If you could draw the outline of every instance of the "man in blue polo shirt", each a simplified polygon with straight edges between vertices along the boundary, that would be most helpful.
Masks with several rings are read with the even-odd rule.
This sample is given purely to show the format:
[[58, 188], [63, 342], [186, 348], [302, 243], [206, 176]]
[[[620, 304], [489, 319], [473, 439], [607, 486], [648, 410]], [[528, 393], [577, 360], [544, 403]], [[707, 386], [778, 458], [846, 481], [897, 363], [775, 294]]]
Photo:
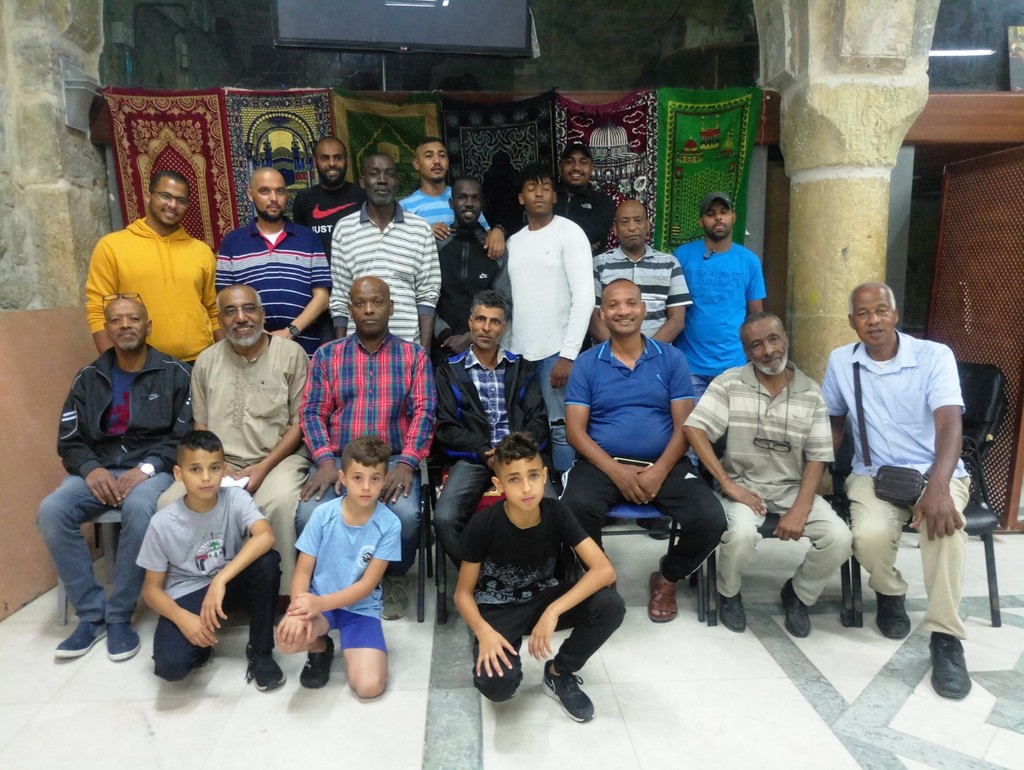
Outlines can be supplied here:
[[568, 474], [562, 499], [574, 513], [588, 534], [601, 544], [601, 527], [607, 511], [616, 503], [650, 504], [679, 523], [682, 535], [650, 576], [648, 616], [655, 623], [671, 621], [677, 615], [675, 584], [698, 568], [715, 548], [727, 526], [723, 508], [709, 487], [694, 474], [691, 462], [684, 456], [687, 446], [682, 428], [695, 403], [686, 361], [676, 349], [643, 336], [640, 328], [647, 312], [638, 286], [625, 278], [611, 282], [602, 293], [601, 314], [609, 330], [611, 339], [579, 355], [571, 372], [566, 393], [566, 434], [578, 457]]
[[729, 368], [745, 366], [747, 359], [737, 330], [748, 315], [762, 311], [766, 292], [760, 262], [756, 255], [741, 245], [733, 243], [732, 233], [736, 218], [731, 198], [723, 192], [711, 192], [701, 200], [698, 217], [706, 236], [676, 248], [675, 255], [682, 268], [693, 303], [687, 308], [685, 325], [674, 344], [685, 354], [691, 375], [695, 399], [699, 400], [710, 381]]

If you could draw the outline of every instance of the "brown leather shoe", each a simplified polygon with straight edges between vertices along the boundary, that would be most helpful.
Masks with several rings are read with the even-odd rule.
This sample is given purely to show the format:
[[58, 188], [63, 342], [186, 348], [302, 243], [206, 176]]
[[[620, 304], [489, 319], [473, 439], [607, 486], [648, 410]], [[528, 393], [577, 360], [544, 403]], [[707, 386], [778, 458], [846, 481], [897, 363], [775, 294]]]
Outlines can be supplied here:
[[676, 600], [676, 584], [664, 578], [659, 570], [651, 573], [649, 580], [649, 588], [650, 596], [648, 606], [648, 618], [655, 623], [664, 623], [675, 619], [678, 613], [678, 608]]

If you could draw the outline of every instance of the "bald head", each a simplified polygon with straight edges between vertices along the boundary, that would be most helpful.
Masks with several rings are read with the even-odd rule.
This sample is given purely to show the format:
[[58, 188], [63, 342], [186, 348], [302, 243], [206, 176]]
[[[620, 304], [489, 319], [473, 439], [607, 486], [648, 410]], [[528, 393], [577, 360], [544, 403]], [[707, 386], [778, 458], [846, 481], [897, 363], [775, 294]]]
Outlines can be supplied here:
[[278, 224], [282, 221], [287, 200], [288, 191], [284, 177], [277, 170], [270, 168], [262, 168], [255, 171], [250, 179], [247, 191], [247, 196], [254, 205], [258, 219], [267, 224]]
[[349, 315], [355, 325], [357, 335], [363, 341], [380, 339], [387, 335], [389, 320], [394, 311], [394, 305], [391, 299], [389, 287], [382, 279], [369, 276], [355, 280], [350, 290]]
[[217, 299], [219, 323], [230, 345], [236, 352], [247, 351], [261, 343], [264, 329], [265, 314], [258, 294], [250, 285], [236, 284], [224, 288], [218, 295]]

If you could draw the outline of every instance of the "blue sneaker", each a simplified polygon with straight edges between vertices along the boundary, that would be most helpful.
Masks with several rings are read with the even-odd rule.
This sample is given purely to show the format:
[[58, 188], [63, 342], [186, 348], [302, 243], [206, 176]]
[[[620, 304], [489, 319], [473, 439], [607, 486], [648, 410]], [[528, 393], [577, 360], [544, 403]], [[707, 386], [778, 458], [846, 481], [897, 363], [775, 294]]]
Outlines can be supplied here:
[[107, 625], [107, 647], [109, 659], [116, 662], [130, 659], [138, 653], [141, 647], [140, 639], [129, 622], [114, 622]]
[[103, 620], [94, 622], [90, 621], [80, 621], [74, 632], [58, 645], [55, 652], [55, 657], [59, 659], [68, 659], [75, 658], [85, 655], [93, 646], [107, 635], [107, 629]]

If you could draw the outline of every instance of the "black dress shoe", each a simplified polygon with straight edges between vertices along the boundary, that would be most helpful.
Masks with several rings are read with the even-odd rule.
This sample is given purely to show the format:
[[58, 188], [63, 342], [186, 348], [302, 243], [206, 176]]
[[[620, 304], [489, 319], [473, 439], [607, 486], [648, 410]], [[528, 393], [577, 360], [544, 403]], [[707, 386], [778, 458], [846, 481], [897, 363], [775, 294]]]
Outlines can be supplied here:
[[807, 607], [796, 595], [792, 583], [792, 579], [788, 579], [780, 593], [785, 612], [785, 620], [784, 625], [787, 631], [795, 637], [804, 638], [809, 635], [811, 628]]
[[908, 636], [911, 627], [910, 620], [905, 609], [905, 599], [904, 595], [894, 596], [885, 595], [876, 592], [877, 608], [876, 623], [883, 636], [892, 639], [902, 639]]
[[932, 686], [936, 693], [943, 697], [956, 700], [964, 699], [971, 690], [972, 683], [967, 670], [961, 642], [954, 636], [939, 632], [932, 632], [929, 646], [933, 670], [931, 678]]
[[742, 601], [741, 594], [737, 593], [734, 597], [726, 597], [719, 594], [719, 617], [723, 625], [730, 630], [737, 633], [743, 632], [746, 627], [746, 621], [745, 610]]

